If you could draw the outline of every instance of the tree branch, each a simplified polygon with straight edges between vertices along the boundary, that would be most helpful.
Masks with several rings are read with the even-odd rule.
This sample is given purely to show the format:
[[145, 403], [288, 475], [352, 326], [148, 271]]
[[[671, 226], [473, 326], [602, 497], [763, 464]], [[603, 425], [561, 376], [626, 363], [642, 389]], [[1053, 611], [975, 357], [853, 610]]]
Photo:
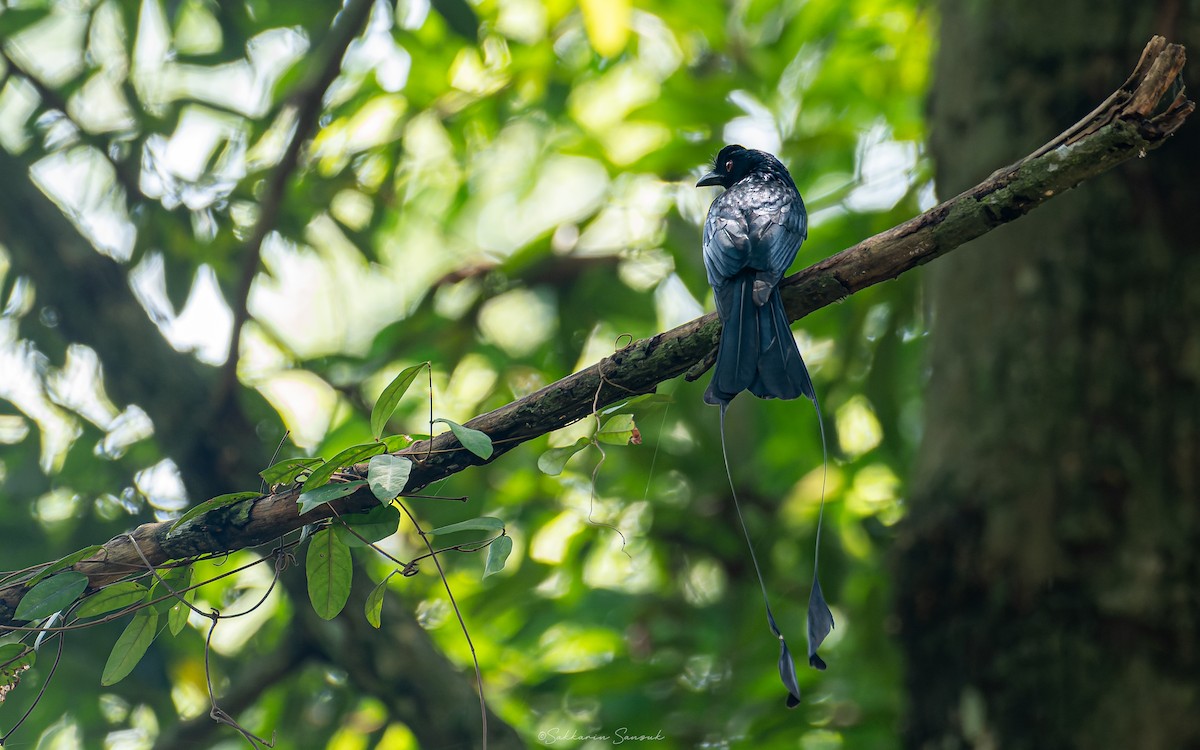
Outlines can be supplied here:
[[[1093, 113], [1027, 158], [998, 171], [977, 186], [892, 229], [868, 239], [784, 280], [783, 295], [790, 319], [797, 319], [872, 285], [892, 279], [1034, 209], [1051, 198], [1134, 157], [1158, 147], [1181, 126], [1195, 106], [1175, 89], [1185, 58], [1184, 49], [1155, 36], [1129, 80]], [[686, 373], [691, 380], [703, 373], [719, 336], [719, 321], [712, 313], [676, 328], [629, 345], [599, 363], [496, 410], [473, 419], [467, 424], [488, 434], [496, 446], [492, 460], [522, 443], [590, 415], [595, 403], [603, 407], [634, 394], [650, 392], [660, 383]], [[295, 486], [199, 516], [171, 534], [169, 523], [144, 524], [132, 532], [142, 552], [153, 563], [262, 544], [332, 513], [326, 505], [300, 517], [295, 503], [300, 490]], [[461, 447], [449, 432], [401, 452], [415, 462], [407, 490], [412, 492], [483, 461]], [[126, 535], [109, 541], [98, 555], [75, 566], [98, 586], [116, 579], [142, 562]], [[9, 623], [25, 588], [19, 583], [0, 590], [0, 626]], [[378, 502], [365, 490], [337, 502], [339, 513], [374, 507]], [[360, 465], [343, 472], [350, 478], [362, 478], [367, 468]]]
[[218, 403], [233, 393], [237, 378], [236, 374], [242, 329], [249, 318], [248, 305], [251, 287], [260, 267], [262, 245], [268, 233], [275, 227], [287, 187], [300, 159], [302, 145], [316, 127], [325, 93], [338, 75], [347, 48], [365, 24], [374, 5], [373, 0], [350, 0], [338, 13], [325, 43], [319, 53], [323, 58], [308, 81], [292, 94], [289, 104], [296, 109], [295, 130], [279, 162], [265, 181], [258, 219], [246, 244], [241, 276], [233, 303], [233, 320], [231, 338], [223, 376], [216, 398]]

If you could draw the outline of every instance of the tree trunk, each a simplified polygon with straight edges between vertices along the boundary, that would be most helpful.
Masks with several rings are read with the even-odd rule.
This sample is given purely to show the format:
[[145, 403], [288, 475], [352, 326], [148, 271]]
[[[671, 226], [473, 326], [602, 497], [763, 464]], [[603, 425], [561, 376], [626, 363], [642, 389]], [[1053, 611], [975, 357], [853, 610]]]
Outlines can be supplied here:
[[[914, 477], [910, 510], [898, 546], [897, 608], [908, 665], [905, 745], [917, 748], [1183, 748], [1200, 746], [1200, 262], [1196, 239], [1200, 234], [1200, 128], [1186, 125], [1153, 163], [1133, 162], [976, 241], [983, 253], [966, 248], [930, 266], [928, 281], [934, 311], [925, 436]], [[1196, 4], [1118, 0], [980, 0], [944, 3], [941, 49], [932, 99], [932, 146], [940, 195], [954, 195], [1000, 164], [1016, 159], [1078, 119], [1120, 82], [1153, 32], [1180, 43], [1200, 42]]]

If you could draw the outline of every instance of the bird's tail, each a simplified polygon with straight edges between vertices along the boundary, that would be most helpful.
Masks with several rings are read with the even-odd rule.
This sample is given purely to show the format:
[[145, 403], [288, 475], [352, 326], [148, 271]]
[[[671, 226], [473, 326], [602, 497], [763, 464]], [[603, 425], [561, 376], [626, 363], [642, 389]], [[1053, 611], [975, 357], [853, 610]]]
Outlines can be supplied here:
[[[712, 379], [704, 397], [706, 402], [720, 406], [722, 452], [735, 506], [762, 591], [769, 628], [780, 644], [779, 675], [788, 692], [787, 707], [796, 707], [801, 701], [793, 659], [771, 610], [765, 585], [737, 498], [725, 445], [725, 413], [731, 400], [740, 392], [747, 389], [760, 398], [795, 399], [802, 394], [812, 401], [819, 420], [825, 466], [827, 471], [827, 455], [823, 422], [814, 387], [793, 337], [778, 289], [771, 288], [764, 304], [756, 305], [754, 297], [755, 273], [745, 271], [717, 290], [717, 305], [724, 326], [719, 345]], [[810, 666], [823, 671], [827, 665], [816, 652], [834, 626], [832, 614], [823, 596], [818, 579], [818, 557], [814, 557], [813, 583], [808, 606], [808, 649]], [[825, 490], [823, 481], [815, 544], [819, 548]]]
[[815, 402], [815, 392], [811, 380], [793, 337], [778, 289], [773, 289], [766, 303], [757, 309], [758, 327], [758, 361], [755, 378], [748, 388], [758, 398], [793, 399], [802, 395]]
[[709, 404], [728, 404], [740, 391], [749, 390], [759, 398], [794, 399], [801, 395], [815, 401], [815, 392], [807, 370], [795, 343], [778, 290], [772, 288], [765, 304], [757, 306], [754, 301], [754, 272], [743, 272], [719, 289], [717, 303], [724, 324], [711, 380], [704, 399]]
[[728, 404], [738, 393], [751, 387], [757, 378], [761, 316], [761, 310], [753, 301], [754, 274], [745, 272], [736, 276], [717, 291], [717, 306], [723, 325], [712, 376], [704, 397], [705, 402], [711, 404]]

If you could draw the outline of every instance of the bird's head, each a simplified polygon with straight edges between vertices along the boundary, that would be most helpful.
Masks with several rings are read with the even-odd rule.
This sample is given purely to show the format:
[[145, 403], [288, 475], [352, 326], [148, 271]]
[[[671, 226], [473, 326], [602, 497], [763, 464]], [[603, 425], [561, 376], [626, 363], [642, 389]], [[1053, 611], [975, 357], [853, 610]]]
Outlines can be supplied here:
[[725, 146], [714, 159], [712, 170], [703, 176], [697, 184], [697, 187], [719, 185], [727, 189], [760, 166], [776, 160], [769, 154], [734, 144]]

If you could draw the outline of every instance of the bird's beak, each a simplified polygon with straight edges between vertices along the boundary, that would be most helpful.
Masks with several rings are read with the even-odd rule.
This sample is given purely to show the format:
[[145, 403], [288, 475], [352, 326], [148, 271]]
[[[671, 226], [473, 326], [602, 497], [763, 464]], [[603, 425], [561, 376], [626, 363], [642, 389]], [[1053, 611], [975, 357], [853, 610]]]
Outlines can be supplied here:
[[711, 171], [703, 176], [696, 184], [697, 187], [710, 186], [720, 186], [722, 183], [722, 175], [715, 171]]

